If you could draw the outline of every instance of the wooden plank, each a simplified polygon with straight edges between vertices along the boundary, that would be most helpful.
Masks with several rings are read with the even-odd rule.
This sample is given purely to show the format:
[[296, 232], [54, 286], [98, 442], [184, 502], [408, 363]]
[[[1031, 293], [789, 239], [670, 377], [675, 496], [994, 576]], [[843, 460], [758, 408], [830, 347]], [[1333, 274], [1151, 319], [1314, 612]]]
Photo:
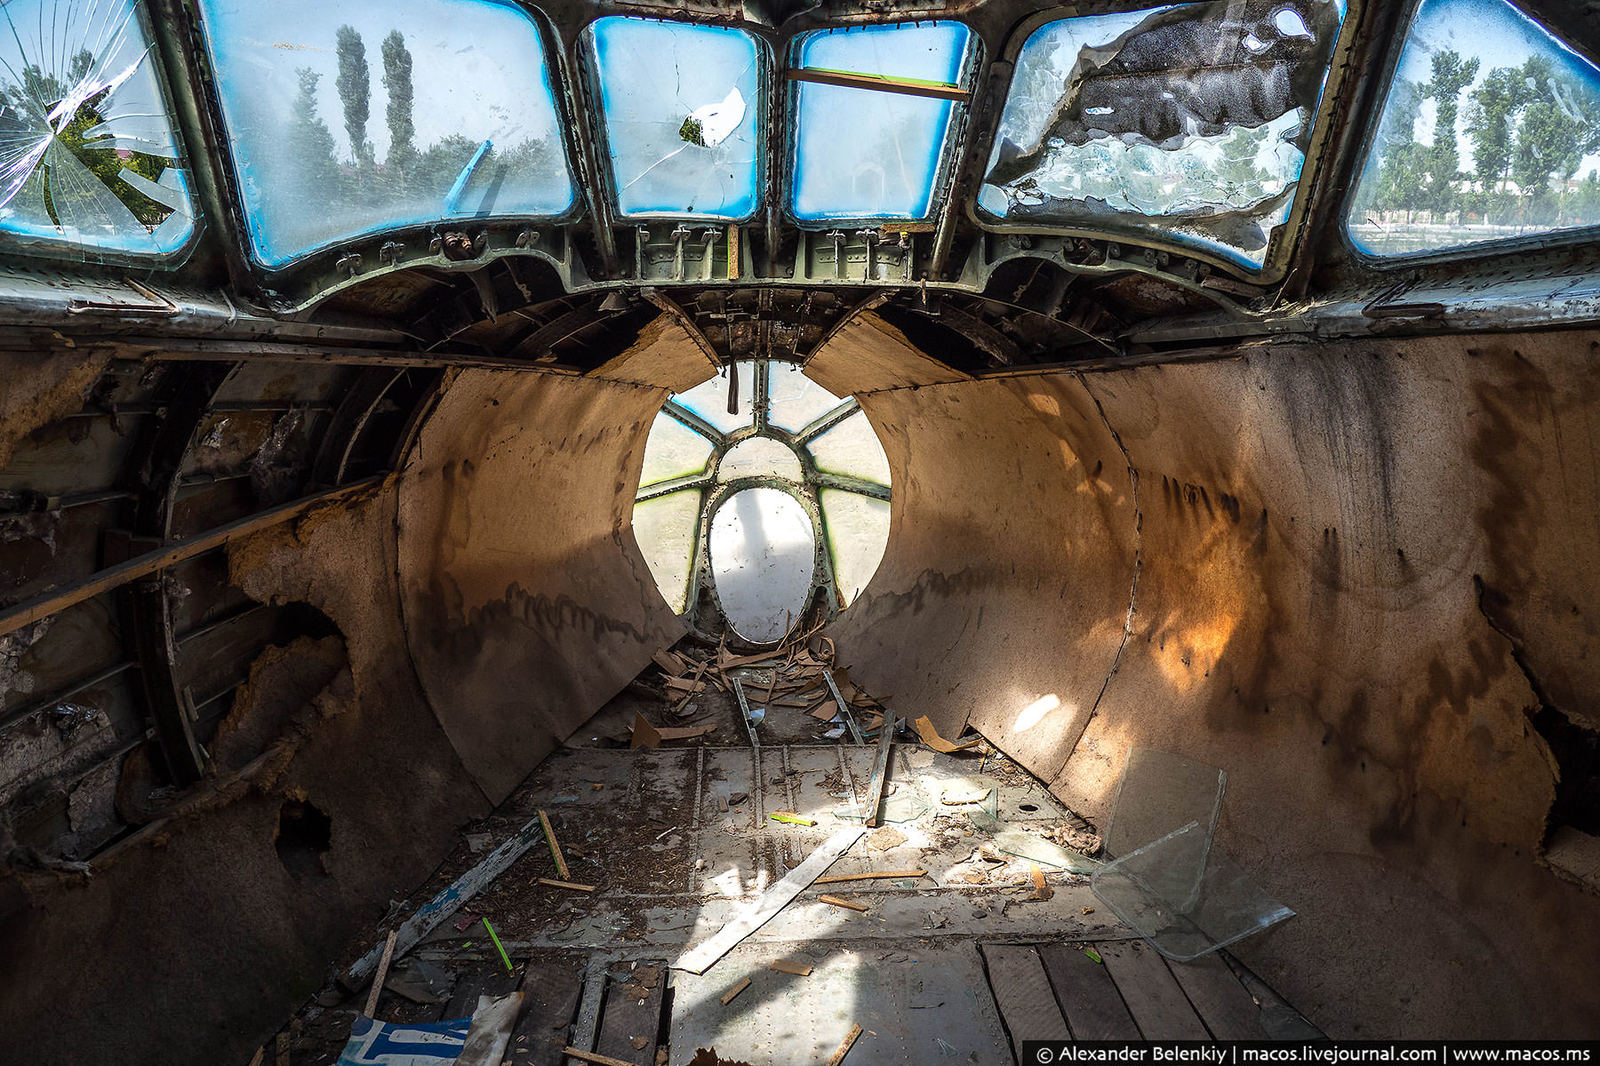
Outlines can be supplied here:
[[863, 1031], [863, 1027], [858, 1024], [853, 1024], [840, 1046], [828, 1060], [825, 1066], [839, 1066]]
[[640, 1063], [654, 1063], [666, 983], [666, 960], [639, 962], [631, 971], [608, 973], [595, 1048], [596, 1053]]
[[914, 869], [915, 870], [883, 871], [828, 876], [818, 878], [812, 883], [816, 885], [842, 883], [877, 879], [920, 878], [927, 875], [926, 870]]
[[386, 975], [393, 957], [398, 933], [392, 929], [387, 935], [383, 953], [373, 978], [364, 1013], [367, 1017], [376, 1018], [376, 1009]]
[[755, 903], [737, 917], [723, 925], [716, 934], [704, 942], [685, 952], [674, 962], [673, 968], [699, 974], [703, 973], [734, 946], [763, 925], [818, 877], [865, 833], [865, 828], [857, 826], [839, 830], [782, 879], [767, 889]]
[[104, 569], [86, 579], [23, 601], [0, 612], [0, 637], [105, 592], [236, 540], [295, 518], [316, 506], [352, 496], [384, 483], [385, 476], [375, 476], [265, 510]]
[[1024, 1040], [1070, 1040], [1071, 1034], [1056, 1001], [1039, 954], [1031, 946], [984, 944], [982, 949], [991, 988], [1018, 1060], [1022, 1063], [1022, 1044]]
[[720, 997], [721, 1002], [725, 1007], [751, 984], [751, 978], [745, 977]]
[[1046, 944], [1038, 949], [1058, 1001], [1075, 1040], [1138, 1040], [1141, 1034], [1104, 965], [1089, 958], [1077, 944]]
[[893, 733], [893, 720], [886, 719], [880, 727], [878, 748], [873, 773], [868, 785], [862, 811], [865, 816], [865, 825], [870, 828], [879, 825], [879, 814], [888, 773]]
[[598, 1066], [637, 1066], [636, 1062], [596, 1054], [568, 1046], [563, 1049], [563, 1054], [567, 1057]]
[[818, 901], [836, 907], [866, 913], [869, 909], [867, 905], [826, 894], [817, 896]]
[[1160, 954], [1140, 940], [1100, 943], [1095, 945], [1144, 1038], [1150, 1040], [1208, 1040], [1210, 1035]]
[[571, 877], [570, 871], [557, 841], [550, 821], [545, 811], [541, 808], [537, 813], [537, 818], [542, 828], [543, 833], [562, 881], [571, 882]]
[[497, 999], [516, 991], [521, 979], [500, 969], [496, 970], [459, 974], [450, 999], [445, 1006], [442, 1019], [449, 1020], [471, 1017], [476, 1013], [481, 998]]
[[581, 998], [583, 970], [565, 962], [531, 962], [528, 967], [521, 988], [525, 998], [525, 1010], [514, 1031], [508, 1059], [512, 1066], [558, 1066], [562, 1061], [562, 1049], [570, 1039], [571, 1028]]
[[1262, 1010], [1228, 965], [1217, 954], [1211, 953], [1189, 962], [1165, 961], [1213, 1037], [1220, 1040], [1255, 1040], [1268, 1038], [1262, 1024]]

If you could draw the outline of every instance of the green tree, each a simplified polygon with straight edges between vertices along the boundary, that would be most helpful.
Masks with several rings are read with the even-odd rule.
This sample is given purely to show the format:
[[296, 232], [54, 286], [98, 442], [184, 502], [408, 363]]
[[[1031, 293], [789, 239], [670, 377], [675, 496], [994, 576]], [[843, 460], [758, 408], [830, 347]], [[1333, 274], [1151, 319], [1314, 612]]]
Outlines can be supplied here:
[[1420, 207], [1420, 195], [1424, 187], [1430, 162], [1429, 151], [1425, 146], [1413, 142], [1393, 143], [1381, 161], [1373, 204], [1381, 211], [1405, 211], [1409, 215]]
[[374, 153], [365, 133], [370, 113], [370, 78], [362, 37], [352, 26], [347, 24], [339, 27], [336, 34], [338, 71], [336, 87], [343, 106], [345, 128], [350, 140], [352, 155], [358, 166], [371, 166]]
[[1516, 68], [1502, 67], [1490, 71], [1481, 84], [1472, 92], [1466, 118], [1466, 131], [1473, 145], [1474, 171], [1481, 190], [1487, 193], [1495, 190], [1508, 176], [1512, 152], [1513, 136], [1518, 111], [1522, 105], [1526, 87], [1520, 72]]
[[395, 29], [384, 40], [381, 47], [383, 67], [383, 83], [387, 96], [386, 117], [391, 137], [387, 164], [395, 173], [399, 187], [404, 191], [406, 172], [414, 162], [417, 154], [414, 142], [415, 130], [413, 113], [414, 97], [412, 76], [413, 62], [401, 32]]
[[1454, 50], [1436, 53], [1432, 58], [1432, 77], [1425, 90], [1436, 102], [1436, 120], [1432, 146], [1429, 156], [1430, 181], [1426, 193], [1426, 203], [1436, 211], [1449, 211], [1457, 206], [1456, 184], [1460, 170], [1457, 123], [1460, 93], [1476, 77], [1480, 64], [1479, 58], [1465, 60]]
[[298, 89], [285, 139], [285, 154], [302, 186], [302, 191], [325, 199], [340, 187], [333, 134], [319, 115], [316, 94], [320, 74], [308, 68], [301, 68], [297, 71]]

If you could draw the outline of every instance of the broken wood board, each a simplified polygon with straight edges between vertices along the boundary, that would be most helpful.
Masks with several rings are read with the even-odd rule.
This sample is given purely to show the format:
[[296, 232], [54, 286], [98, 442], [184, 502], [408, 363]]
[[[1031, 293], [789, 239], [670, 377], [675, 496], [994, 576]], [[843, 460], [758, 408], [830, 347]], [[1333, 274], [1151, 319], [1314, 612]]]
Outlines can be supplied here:
[[556, 838], [550, 821], [545, 811], [541, 809], [536, 814], [561, 880], [566, 881], [571, 881], [570, 871]]
[[714, 723], [701, 725], [678, 727], [656, 727], [641, 714], [636, 712], [631, 734], [630, 749], [646, 748], [651, 749], [659, 747], [662, 742], [666, 741], [697, 738], [715, 731], [717, 727]]
[[1033, 947], [1024, 945], [1004, 945], [984, 944], [981, 949], [988, 973], [990, 986], [1019, 1062], [1023, 1061], [1022, 1046], [1024, 1041], [1066, 1041], [1071, 1039], [1071, 1033], [1057, 1003], [1041, 959]]
[[976, 736], [963, 741], [953, 743], [941, 736], [927, 715], [914, 720], [913, 725], [925, 745], [942, 754], [949, 754], [970, 748], [982, 742], [982, 736]]
[[569, 1042], [571, 1026], [577, 1013], [582, 991], [582, 969], [569, 963], [529, 963], [521, 988], [525, 1002], [525, 1010], [513, 1033], [512, 1047], [507, 1055], [511, 1066], [540, 1066], [559, 1061], [561, 1048]]
[[364, 1012], [367, 1016], [375, 1018], [378, 1001], [382, 991], [386, 975], [393, 957], [398, 933], [391, 929], [387, 935], [382, 956], [374, 974]]
[[751, 978], [745, 977], [720, 997], [721, 1002], [725, 1007], [751, 984]]
[[881, 871], [827, 876], [816, 879], [812, 884], [819, 885], [881, 879], [918, 878], [927, 876], [927, 871], [920, 869], [900, 871]]
[[640, 1066], [639, 1063], [584, 1051], [567, 1045], [562, 1052], [565, 1056], [598, 1066]]
[[1079, 1040], [1139, 1040], [1140, 1034], [1127, 1007], [1105, 967], [1073, 945], [1055, 943], [1041, 945], [1038, 950], [1056, 996], [1075, 1038]]
[[868, 785], [862, 811], [865, 816], [864, 824], [868, 827], [876, 827], [879, 823], [879, 816], [888, 772], [893, 732], [892, 726], [886, 726], [880, 729], [877, 755], [872, 776]]
[[1148, 1040], [1209, 1040], [1210, 1035], [1160, 954], [1141, 940], [1103, 943], [1097, 946], [1108, 972], [1115, 983], [1143, 1037]]
[[572, 890], [588, 893], [596, 892], [596, 886], [570, 882], [540, 877], [536, 879], [536, 883], [550, 887]]
[[[540, 819], [536, 818], [525, 825], [512, 837], [420, 908], [396, 930], [394, 957], [403, 955], [433, 929], [453, 915], [524, 854], [540, 836]], [[385, 944], [379, 944], [355, 962], [343, 975], [343, 983], [352, 989], [357, 988], [372, 974], [385, 951]]]
[[817, 897], [818, 901], [830, 905], [863, 913], [869, 910], [868, 906], [863, 904], [826, 894], [822, 894]]
[[797, 976], [810, 976], [814, 969], [811, 965], [798, 960], [787, 958], [781, 958], [769, 964], [769, 969], [774, 971]]
[[851, 1028], [840, 1046], [828, 1060], [826, 1066], [839, 1066], [864, 1030], [859, 1024], [852, 1024]]
[[608, 972], [594, 1051], [602, 1055], [634, 1059], [653, 1064], [664, 998], [665, 982], [665, 960], [638, 962], [629, 970]]
[[813, 852], [797, 867], [763, 893], [750, 908], [726, 925], [708, 940], [682, 954], [673, 964], [673, 968], [697, 974], [703, 973], [734, 946], [763, 925], [787, 905], [819, 876], [866, 832], [865, 828], [857, 826], [839, 830]]

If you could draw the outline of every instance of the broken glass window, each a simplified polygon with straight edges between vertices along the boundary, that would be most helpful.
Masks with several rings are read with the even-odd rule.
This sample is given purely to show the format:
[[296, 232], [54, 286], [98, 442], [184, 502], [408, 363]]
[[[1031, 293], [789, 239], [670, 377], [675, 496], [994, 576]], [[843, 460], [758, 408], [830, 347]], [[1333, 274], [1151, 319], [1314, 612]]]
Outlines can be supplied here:
[[1072, 18], [1049, 23], [1032, 33], [1021, 50], [978, 202], [987, 215], [1008, 221], [1044, 221], [1174, 236], [1254, 266], [1263, 264], [1270, 235], [1287, 218], [1343, 14], [1344, 0], [1216, 0], [1130, 12]]
[[155, 50], [137, 0], [9, 0], [0, 9], [5, 24], [0, 34], [0, 229], [20, 242], [41, 247], [62, 246], [138, 255], [168, 255], [184, 248], [195, 229], [189, 178], [180, 165], [179, 145], [156, 68]]
[[1371, 256], [1393, 256], [1455, 248], [1600, 225], [1600, 70], [1505, 0], [1424, 0], [1414, 14], [1350, 210], [1347, 229], [1357, 248]]
[[[816, 31], [800, 37], [794, 48], [794, 75], [814, 73], [830, 80], [796, 80], [791, 212], [798, 221], [924, 219], [930, 215], [957, 98], [964, 96], [973, 45], [969, 28], [958, 22], [939, 21]], [[913, 93], [949, 90], [943, 98]]]
[[575, 196], [540, 33], [526, 11], [500, 0], [409, 0], [405, 5], [320, 3], [313, 0], [199, 0], [253, 254], [264, 265], [278, 267], [336, 242], [396, 227], [491, 217], [558, 217], [571, 210]]
[[585, 33], [598, 85], [617, 211], [621, 217], [686, 216], [742, 220], [754, 215], [759, 203], [763, 132], [763, 47], [752, 35], [736, 29], [620, 17], [599, 18]]

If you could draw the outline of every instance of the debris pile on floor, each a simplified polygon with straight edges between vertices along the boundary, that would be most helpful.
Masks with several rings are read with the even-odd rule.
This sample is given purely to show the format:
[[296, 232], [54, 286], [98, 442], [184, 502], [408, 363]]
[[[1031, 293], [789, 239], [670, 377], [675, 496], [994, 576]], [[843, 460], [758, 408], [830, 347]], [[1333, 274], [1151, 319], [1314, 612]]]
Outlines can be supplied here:
[[[1083, 957], [1096, 958], [1130, 934], [1089, 890], [1100, 835], [1021, 768], [976, 738], [947, 740], [926, 717], [889, 731], [889, 710], [832, 673], [832, 643], [808, 637], [761, 658], [673, 651], [657, 656], [662, 689], [702, 708], [687, 744], [567, 746], [554, 753], [495, 813], [472, 827], [436, 875], [388, 914], [331, 983], [262, 1052], [272, 1066], [440, 1066], [445, 1063], [521, 1066], [772, 1066], [800, 1062], [869, 1066], [915, 1061], [1006, 1062], [1012, 1055], [1016, 989], [991, 986], [1002, 963], [1030, 979], [1061, 961], [1029, 945], [1094, 944]], [[857, 715], [863, 736], [817, 744], [815, 706], [823, 690], [835, 716]], [[731, 721], [742, 686], [765, 711], [758, 734]], [[610, 716], [668, 719], [664, 700], [641, 709], [635, 694]], [[1018, 945], [1023, 954], [985, 956], [994, 944]]]

